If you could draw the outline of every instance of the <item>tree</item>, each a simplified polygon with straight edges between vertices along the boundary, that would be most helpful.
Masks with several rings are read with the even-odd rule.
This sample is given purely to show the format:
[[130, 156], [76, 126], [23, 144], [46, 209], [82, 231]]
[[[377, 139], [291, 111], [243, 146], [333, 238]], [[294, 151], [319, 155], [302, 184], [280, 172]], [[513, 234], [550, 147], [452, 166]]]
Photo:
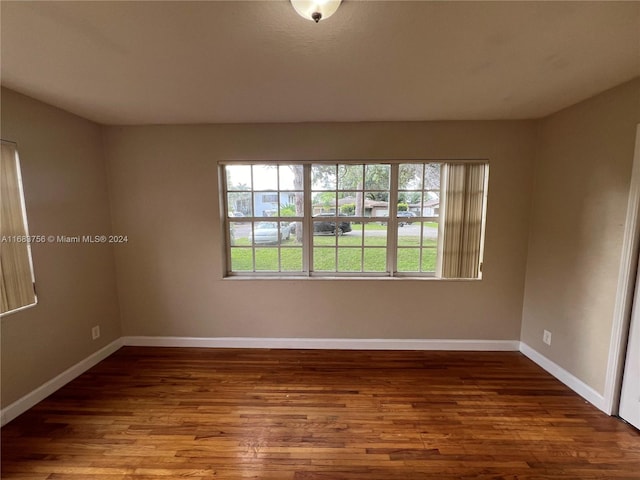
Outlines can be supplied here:
[[351, 216], [355, 214], [356, 207], [355, 203], [347, 203], [349, 204], [345, 204], [340, 207], [340, 213], [342, 214]]
[[[312, 168], [312, 184], [334, 190], [355, 191], [355, 216], [364, 216], [363, 207], [363, 200], [366, 190], [389, 190], [390, 166], [386, 164], [373, 164], [365, 166], [361, 164], [341, 164], [337, 165], [317, 165]], [[366, 194], [370, 200], [388, 201], [388, 193], [371, 191]]]
[[293, 217], [297, 215], [296, 211], [296, 207], [295, 204], [282, 204], [280, 207], [280, 216], [287, 217]]
[[[295, 200], [295, 215], [299, 217], [304, 217], [304, 196], [303, 192], [304, 184], [304, 170], [303, 165], [291, 165], [290, 168], [293, 172], [294, 176], [294, 188], [296, 192], [294, 196]], [[296, 240], [298, 243], [302, 243], [303, 233], [302, 225], [297, 221], [295, 230]]]

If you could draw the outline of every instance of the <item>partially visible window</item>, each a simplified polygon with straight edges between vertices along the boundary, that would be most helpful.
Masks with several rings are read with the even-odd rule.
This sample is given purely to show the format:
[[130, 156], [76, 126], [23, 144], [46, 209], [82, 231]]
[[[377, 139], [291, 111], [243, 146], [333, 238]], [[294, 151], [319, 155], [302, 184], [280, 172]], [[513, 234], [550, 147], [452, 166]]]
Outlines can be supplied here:
[[225, 181], [223, 195], [226, 223], [227, 275], [367, 276], [388, 277], [414, 276], [442, 278], [481, 278], [481, 273], [488, 166], [486, 162], [443, 162], [426, 162], [246, 164], [229, 164], [222, 167]]
[[5, 314], [36, 303], [30, 245], [22, 185], [19, 160], [15, 144], [9, 142], [1, 141], [0, 172], [0, 263], [1, 285], [1, 314]]
[[444, 214], [441, 263], [440, 273], [443, 278], [476, 278], [480, 276], [481, 271], [484, 234], [484, 221], [486, 205], [486, 185], [488, 170], [488, 164], [443, 164], [443, 186], [445, 192], [443, 206]]

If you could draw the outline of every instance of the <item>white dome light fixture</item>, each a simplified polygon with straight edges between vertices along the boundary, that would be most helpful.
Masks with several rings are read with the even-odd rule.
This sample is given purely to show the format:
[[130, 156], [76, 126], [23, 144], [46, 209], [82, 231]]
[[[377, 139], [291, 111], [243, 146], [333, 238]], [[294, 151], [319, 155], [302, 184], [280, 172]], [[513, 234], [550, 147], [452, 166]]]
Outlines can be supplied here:
[[342, 0], [290, 0], [293, 7], [299, 15], [306, 19], [314, 21], [317, 23], [321, 20], [326, 19], [333, 15], [338, 8]]

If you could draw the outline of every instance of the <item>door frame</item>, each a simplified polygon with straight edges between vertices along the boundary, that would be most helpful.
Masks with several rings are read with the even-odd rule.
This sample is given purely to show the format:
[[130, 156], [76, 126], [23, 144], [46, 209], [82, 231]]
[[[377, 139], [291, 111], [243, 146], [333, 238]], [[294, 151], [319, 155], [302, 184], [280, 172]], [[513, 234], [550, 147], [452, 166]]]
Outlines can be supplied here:
[[604, 411], [611, 415], [616, 415], [619, 408], [622, 382], [631, 317], [631, 313], [633, 305], [639, 253], [640, 221], [640, 123], [636, 128], [635, 147], [628, 199], [618, 283], [615, 302], [608, 360], [605, 382], [604, 401]]

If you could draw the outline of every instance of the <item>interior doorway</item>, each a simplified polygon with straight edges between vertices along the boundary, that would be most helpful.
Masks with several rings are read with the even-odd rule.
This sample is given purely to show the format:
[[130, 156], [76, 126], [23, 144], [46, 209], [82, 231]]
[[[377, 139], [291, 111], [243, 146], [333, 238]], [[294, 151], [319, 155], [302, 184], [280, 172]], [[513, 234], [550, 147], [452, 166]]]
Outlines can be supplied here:
[[627, 349], [622, 386], [620, 397], [619, 416], [640, 430], [640, 290], [640, 278], [638, 278], [636, 284]]
[[[640, 265], [638, 265], [635, 287], [633, 297], [633, 305], [631, 313], [629, 332], [627, 343], [626, 353], [618, 413], [621, 418], [640, 429]], [[634, 166], [640, 163], [640, 125], [638, 125], [636, 135], [636, 148], [634, 162]]]

